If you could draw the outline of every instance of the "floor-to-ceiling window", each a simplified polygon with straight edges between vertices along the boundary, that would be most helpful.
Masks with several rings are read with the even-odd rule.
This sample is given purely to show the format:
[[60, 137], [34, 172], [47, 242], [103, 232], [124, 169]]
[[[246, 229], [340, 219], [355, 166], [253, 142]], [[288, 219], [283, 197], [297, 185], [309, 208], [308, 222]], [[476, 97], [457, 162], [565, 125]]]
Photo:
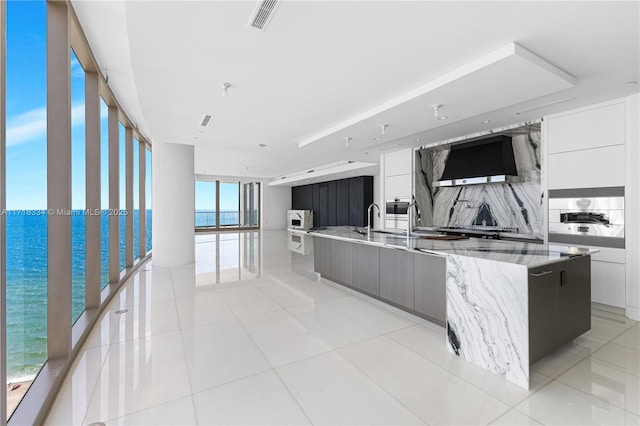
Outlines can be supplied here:
[[6, 3], [7, 22], [6, 33], [6, 106], [2, 113], [6, 115], [6, 152], [0, 154], [6, 157], [6, 259], [0, 260], [5, 262], [6, 272], [6, 306], [5, 319], [7, 340], [6, 344], [7, 398], [9, 415], [18, 403], [47, 358], [47, 276], [48, 272], [47, 223], [47, 121], [46, 18], [46, 1], [12, 1]]
[[71, 219], [72, 235], [72, 322], [76, 321], [85, 308], [86, 248], [85, 209], [86, 205], [85, 200], [85, 113], [85, 72], [73, 49], [70, 53], [72, 110], [71, 119], [72, 128], [71, 139], [72, 165], [72, 215]]
[[219, 182], [219, 227], [236, 227], [240, 225], [240, 184], [237, 182]]
[[129, 212], [133, 215], [133, 252], [134, 250], [133, 258], [137, 260], [140, 256], [139, 226], [140, 228], [140, 196], [139, 181], [140, 177], [139, 174], [140, 170], [139, 159], [139, 142], [135, 137], [133, 140], [133, 199], [133, 212]]
[[241, 228], [250, 227], [254, 228], [259, 226], [260, 198], [260, 183], [256, 182], [243, 183], [237, 182], [225, 182], [217, 180], [195, 180], [195, 228], [201, 230]]
[[195, 181], [195, 224], [196, 228], [208, 228], [215, 227], [217, 223], [217, 211], [216, 207], [217, 193], [217, 182], [213, 181]]
[[[7, 270], [1, 281], [3, 296], [2, 325], [6, 331], [6, 345], [0, 344], [4, 366], [0, 379], [7, 382], [7, 413], [17, 423], [38, 423], [45, 396], [57, 391], [57, 376], [74, 358], [78, 345], [88, 333], [96, 316], [82, 316], [84, 311], [102, 309], [119, 287], [117, 278], [107, 289], [110, 263], [123, 269], [125, 245], [134, 249], [135, 258], [140, 256], [142, 244], [151, 250], [151, 150], [146, 150], [142, 159], [138, 144], [148, 144], [118, 104], [106, 81], [106, 77], [97, 65], [73, 18], [68, 2], [48, 2], [41, 0], [0, 2], [0, 16], [6, 11], [6, 28], [0, 28], [2, 41], [6, 33], [6, 67], [0, 71], [6, 75], [6, 98], [1, 97], [0, 112], [6, 120], [6, 145], [0, 155], [4, 165], [6, 201], [2, 219], [6, 225], [4, 257], [0, 261]], [[109, 217], [117, 214], [122, 228], [118, 246], [123, 254], [109, 256]], [[117, 156], [120, 168], [109, 171], [109, 123], [116, 131], [118, 147]], [[126, 165], [124, 127], [126, 125], [130, 149], [133, 136], [135, 145], [128, 159], [134, 161], [128, 183], [125, 177]], [[129, 206], [135, 219], [128, 235], [123, 210], [127, 208], [126, 194], [134, 197]], [[120, 202], [119, 209], [109, 209], [109, 189]], [[39, 391], [26, 393], [27, 403], [19, 404], [34, 379]], [[145, 223], [141, 223], [137, 215], [142, 208], [148, 211]], [[120, 184], [110, 189], [109, 178], [118, 175]], [[140, 226], [147, 228], [146, 241], [140, 241]], [[0, 425], [5, 423], [5, 413], [0, 413]], [[144, 188], [140, 187], [144, 175]]]
[[100, 186], [101, 198], [100, 233], [101, 273], [101, 288], [103, 288], [109, 283], [109, 159], [108, 118], [108, 107], [103, 98], [100, 98]]
[[145, 157], [146, 162], [145, 169], [146, 174], [145, 183], [145, 190], [146, 226], [146, 251], [148, 252], [152, 250], [152, 177], [152, 152], [149, 148], [145, 150]]
[[112, 212], [118, 215], [120, 240], [119, 259], [120, 270], [124, 270], [126, 257], [126, 216], [125, 212], [126, 206], [126, 153], [125, 128], [123, 124], [120, 122], [118, 127], [119, 141], [119, 206], [120, 212]]
[[243, 213], [243, 220], [242, 222], [244, 227], [259, 227], [259, 215], [260, 193], [260, 183], [258, 182], [243, 183], [243, 200], [244, 204]]

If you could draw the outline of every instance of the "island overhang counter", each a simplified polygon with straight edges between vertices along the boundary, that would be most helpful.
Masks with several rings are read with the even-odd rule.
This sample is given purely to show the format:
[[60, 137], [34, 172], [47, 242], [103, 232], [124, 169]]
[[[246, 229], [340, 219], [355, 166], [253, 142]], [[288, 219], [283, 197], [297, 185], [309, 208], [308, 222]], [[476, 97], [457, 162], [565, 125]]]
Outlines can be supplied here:
[[584, 248], [482, 239], [448, 240], [426, 239], [413, 235], [408, 241], [406, 236], [375, 232], [349, 227], [328, 227], [322, 229], [292, 231], [313, 236], [315, 271], [325, 278], [350, 287], [447, 327], [444, 339], [449, 350], [468, 361], [525, 388], [529, 387], [529, 368], [531, 364], [590, 329], [591, 315], [590, 257], [596, 250]]

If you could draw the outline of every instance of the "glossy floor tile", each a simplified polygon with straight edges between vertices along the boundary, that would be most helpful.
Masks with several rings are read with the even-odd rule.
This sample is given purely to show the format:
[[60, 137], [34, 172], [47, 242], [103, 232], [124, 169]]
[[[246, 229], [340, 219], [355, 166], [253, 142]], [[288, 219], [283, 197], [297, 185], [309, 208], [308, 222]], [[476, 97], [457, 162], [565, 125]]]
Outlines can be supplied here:
[[543, 424], [558, 425], [637, 425], [640, 421], [639, 417], [625, 410], [591, 395], [586, 394], [560, 382], [554, 381], [517, 406], [516, 409], [537, 421]]
[[335, 424], [364, 425], [383, 424], [394, 425], [423, 424], [420, 419], [367, 376], [363, 374], [352, 364], [336, 353], [332, 352], [307, 359], [277, 369], [278, 374], [297, 400], [312, 422], [316, 424]]
[[195, 408], [198, 414], [197, 419], [199, 424], [229, 425], [233, 424], [246, 425], [274, 424], [281, 425], [297, 425], [310, 424], [309, 420], [289, 391], [273, 370], [259, 374], [199, 393], [194, 395]]
[[110, 425], [251, 424], [485, 424], [508, 425], [567, 424], [639, 424], [639, 381], [640, 325], [606, 306], [593, 304], [591, 330], [531, 366], [531, 389], [523, 389], [462, 360], [446, 349], [444, 328], [338, 284], [318, 278], [313, 271], [313, 258], [288, 251], [286, 231], [198, 234], [196, 238], [196, 264], [169, 269], [146, 263], [128, 280], [103, 313], [87, 339], [49, 413], [46, 423], [64, 425], [103, 422]]
[[[428, 424], [485, 424], [508, 410], [508, 406], [467, 382], [415, 353], [403, 346], [384, 337], [380, 337], [346, 347], [338, 352], [384, 389]], [[458, 403], [465, 400], [464, 409]]]
[[586, 359], [559, 377], [558, 381], [573, 387], [585, 393], [592, 395], [635, 414], [640, 416], [640, 377], [629, 374], [601, 363], [598, 360]]

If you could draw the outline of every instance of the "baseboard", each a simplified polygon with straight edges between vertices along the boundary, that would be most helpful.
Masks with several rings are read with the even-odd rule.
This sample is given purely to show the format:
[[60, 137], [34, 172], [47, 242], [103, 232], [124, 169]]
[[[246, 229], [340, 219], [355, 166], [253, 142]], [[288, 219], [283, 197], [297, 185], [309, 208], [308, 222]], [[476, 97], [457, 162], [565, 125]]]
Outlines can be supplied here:
[[625, 314], [627, 318], [634, 319], [632, 320], [640, 321], [640, 307], [637, 306], [627, 305]]

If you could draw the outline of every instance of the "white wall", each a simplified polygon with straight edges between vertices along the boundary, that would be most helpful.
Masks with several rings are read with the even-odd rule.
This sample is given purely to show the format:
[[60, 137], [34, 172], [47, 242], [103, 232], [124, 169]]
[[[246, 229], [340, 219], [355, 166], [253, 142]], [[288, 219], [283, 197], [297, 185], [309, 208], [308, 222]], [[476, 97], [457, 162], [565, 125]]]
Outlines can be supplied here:
[[291, 187], [270, 186], [265, 181], [262, 185], [262, 220], [261, 225], [263, 229], [286, 229], [287, 225], [287, 220], [286, 213], [291, 207]]
[[383, 210], [385, 207], [383, 199], [381, 184], [382, 179], [381, 179], [380, 175], [373, 175], [373, 202], [380, 207], [380, 218], [374, 208], [373, 221], [373, 229], [383, 229]]
[[627, 284], [626, 293], [627, 297], [626, 314], [630, 318], [640, 321], [640, 224], [638, 220], [640, 214], [640, 95], [636, 95], [626, 99], [627, 108], [626, 112], [627, 124], [627, 187], [625, 213], [625, 219], [627, 250], [627, 271], [626, 280]]
[[152, 223], [153, 253], [153, 265], [158, 266], [179, 266], [195, 262], [194, 227], [194, 212], [195, 196], [193, 176], [194, 164], [194, 146], [187, 145], [155, 142], [153, 146], [152, 167], [152, 181], [153, 219]]

